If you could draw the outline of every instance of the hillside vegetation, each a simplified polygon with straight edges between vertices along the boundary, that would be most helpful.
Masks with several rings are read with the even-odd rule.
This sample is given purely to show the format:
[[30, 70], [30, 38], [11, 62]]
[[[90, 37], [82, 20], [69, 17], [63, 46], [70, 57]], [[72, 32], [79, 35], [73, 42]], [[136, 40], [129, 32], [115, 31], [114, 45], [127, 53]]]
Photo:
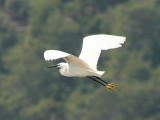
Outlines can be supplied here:
[[[0, 119], [3, 120], [160, 120], [160, 0], [0, 0]], [[98, 69], [107, 71], [101, 78], [109, 82], [114, 82], [118, 89], [118, 92], [113, 92], [86, 78], [69, 78], [61, 76], [57, 69], [47, 69], [46, 66], [60, 62], [58, 61], [46, 62], [43, 57], [44, 51], [48, 49], [56, 49], [65, 51], [77, 56], [79, 55], [82, 45], [82, 37], [93, 34], [108, 34], [126, 36], [126, 41], [121, 48], [105, 51], [103, 51], [99, 61]]]

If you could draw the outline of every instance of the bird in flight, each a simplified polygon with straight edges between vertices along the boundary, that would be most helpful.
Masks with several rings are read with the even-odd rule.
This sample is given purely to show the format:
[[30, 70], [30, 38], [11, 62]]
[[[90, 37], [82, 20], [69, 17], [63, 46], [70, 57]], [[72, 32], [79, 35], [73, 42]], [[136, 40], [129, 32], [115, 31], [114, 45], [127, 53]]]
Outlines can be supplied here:
[[112, 49], [117, 48], [123, 46], [120, 44], [123, 44], [126, 38], [126, 37], [121, 36], [117, 36], [102, 34], [98, 34], [100, 35], [94, 35], [88, 36], [83, 38], [83, 43], [81, 52], [79, 56], [80, 57], [77, 57], [68, 53], [57, 50], [46, 50], [44, 53], [44, 57], [46, 61], [59, 59], [62, 58], [67, 62], [62, 62], [56, 65], [49, 66], [48, 68], [50, 68], [57, 67], [61, 69], [59, 71], [61, 75], [69, 77], [87, 77], [93, 80], [107, 88], [111, 90], [116, 91], [117, 89], [113, 83], [109, 83], [101, 79], [101, 77], [104, 73], [106, 71], [98, 71], [97, 68], [97, 64], [101, 51], [104, 50]]

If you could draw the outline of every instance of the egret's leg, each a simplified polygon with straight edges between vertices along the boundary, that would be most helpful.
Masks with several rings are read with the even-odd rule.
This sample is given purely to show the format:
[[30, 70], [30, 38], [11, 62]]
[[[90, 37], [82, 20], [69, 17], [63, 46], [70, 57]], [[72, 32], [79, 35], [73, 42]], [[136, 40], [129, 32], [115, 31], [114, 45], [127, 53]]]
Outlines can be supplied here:
[[88, 76], [89, 79], [90, 77], [90, 79], [95, 81], [104, 86], [105, 86], [105, 85], [96, 79], [92, 76]]
[[105, 83], [105, 84], [109, 84], [107, 82], [103, 80], [99, 77], [95, 76], [92, 76], [99, 80]]
[[117, 89], [113, 83], [110, 83], [110, 84], [100, 78], [96, 76], [94, 76], [92, 77], [103, 82], [107, 85], [104, 86], [111, 90], [116, 91]]

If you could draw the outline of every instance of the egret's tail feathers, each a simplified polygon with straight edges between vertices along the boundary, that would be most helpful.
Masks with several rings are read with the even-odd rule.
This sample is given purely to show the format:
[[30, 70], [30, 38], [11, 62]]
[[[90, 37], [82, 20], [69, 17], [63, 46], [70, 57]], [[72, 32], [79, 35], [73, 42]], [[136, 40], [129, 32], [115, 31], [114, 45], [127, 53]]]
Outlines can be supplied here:
[[106, 72], [104, 71], [97, 71], [97, 72], [100, 76], [100, 77]]

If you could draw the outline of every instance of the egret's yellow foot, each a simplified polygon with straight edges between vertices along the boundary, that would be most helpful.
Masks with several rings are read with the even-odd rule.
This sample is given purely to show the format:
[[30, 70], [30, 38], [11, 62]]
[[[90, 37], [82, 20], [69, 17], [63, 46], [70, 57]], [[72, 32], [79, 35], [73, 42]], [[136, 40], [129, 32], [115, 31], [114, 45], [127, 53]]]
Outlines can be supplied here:
[[107, 84], [106, 87], [107, 88], [111, 90], [116, 91], [117, 89], [113, 83], [109, 83], [111, 84]]

